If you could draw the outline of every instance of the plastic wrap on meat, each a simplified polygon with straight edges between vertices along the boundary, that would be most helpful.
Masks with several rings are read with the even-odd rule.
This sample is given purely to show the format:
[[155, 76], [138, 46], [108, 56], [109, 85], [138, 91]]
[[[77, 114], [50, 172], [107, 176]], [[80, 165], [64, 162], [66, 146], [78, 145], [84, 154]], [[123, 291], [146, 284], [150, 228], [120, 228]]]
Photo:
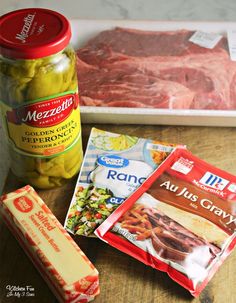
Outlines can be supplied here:
[[81, 104], [89, 106], [130, 107], [164, 108], [175, 109], [202, 109], [231, 110], [236, 109], [236, 62], [230, 60], [226, 38], [222, 38], [218, 44], [212, 49], [203, 48], [189, 41], [194, 32], [185, 30], [158, 32], [119, 28], [102, 32], [88, 42], [86, 46], [77, 51], [77, 64]]

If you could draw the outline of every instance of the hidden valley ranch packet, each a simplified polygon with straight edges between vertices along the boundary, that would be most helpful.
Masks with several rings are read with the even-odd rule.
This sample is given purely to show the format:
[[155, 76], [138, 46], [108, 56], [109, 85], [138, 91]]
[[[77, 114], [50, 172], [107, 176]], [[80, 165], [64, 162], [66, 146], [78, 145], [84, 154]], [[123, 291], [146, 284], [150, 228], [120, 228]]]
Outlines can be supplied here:
[[113, 133], [93, 128], [90, 135], [87, 148], [70, 207], [68, 211], [64, 226], [70, 233], [87, 236], [92, 235], [95, 229], [139, 186], [143, 183], [148, 176], [158, 167], [172, 151], [176, 145], [168, 143], [121, 134]]

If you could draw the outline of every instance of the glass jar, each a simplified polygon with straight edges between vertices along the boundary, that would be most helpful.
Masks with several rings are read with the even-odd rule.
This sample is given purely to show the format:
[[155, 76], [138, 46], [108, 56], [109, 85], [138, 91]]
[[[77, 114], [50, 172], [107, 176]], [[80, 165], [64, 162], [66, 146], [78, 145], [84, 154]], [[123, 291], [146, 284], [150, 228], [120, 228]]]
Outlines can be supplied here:
[[70, 25], [67, 19], [59, 13], [47, 9], [31, 8], [9, 13], [1, 17], [0, 22], [1, 31], [0, 44], [0, 97], [2, 117], [8, 144], [11, 161], [11, 168], [14, 174], [24, 182], [39, 188], [50, 188], [62, 185], [64, 181], [71, 178], [79, 171], [83, 157], [81, 137], [81, 129], [76, 69], [76, 57], [73, 49], [69, 44], [71, 33]]

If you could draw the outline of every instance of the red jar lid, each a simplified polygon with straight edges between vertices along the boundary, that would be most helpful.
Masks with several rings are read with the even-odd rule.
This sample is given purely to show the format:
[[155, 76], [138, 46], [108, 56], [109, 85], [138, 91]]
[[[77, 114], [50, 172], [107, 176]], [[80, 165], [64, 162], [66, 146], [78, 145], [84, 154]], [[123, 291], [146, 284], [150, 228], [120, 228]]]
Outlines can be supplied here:
[[63, 15], [51, 10], [40, 8], [28, 8], [14, 11], [4, 15], [0, 18], [0, 54], [6, 57], [20, 59], [34, 59], [48, 56], [56, 53], [64, 49], [69, 43], [71, 36], [71, 31], [69, 22]]

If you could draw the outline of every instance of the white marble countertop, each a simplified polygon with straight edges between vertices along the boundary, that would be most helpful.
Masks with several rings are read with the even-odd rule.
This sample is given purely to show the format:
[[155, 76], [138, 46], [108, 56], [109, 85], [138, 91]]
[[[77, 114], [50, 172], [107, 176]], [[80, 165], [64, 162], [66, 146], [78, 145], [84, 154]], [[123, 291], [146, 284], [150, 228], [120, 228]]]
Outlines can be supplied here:
[[[91, 19], [132, 19], [155, 20], [187, 20], [191, 21], [195, 20], [204, 21], [236, 21], [236, 0], [58, 0], [20, 0], [0, 0], [0, 13], [3, 14], [13, 10], [28, 7], [40, 7], [49, 8], [60, 12], [70, 19], [72, 18]], [[8, 156], [2, 133], [2, 129], [0, 126], [0, 194], [9, 166]]]
[[169, 20], [206, 20], [210, 21], [214, 20], [221, 21], [236, 21], [236, 0], [58, 0], [20, 0], [1, 0], [0, 5], [0, 12], [5, 13], [17, 9], [28, 7], [44, 7], [59, 11], [69, 18], [116, 19], [136, 19]]

